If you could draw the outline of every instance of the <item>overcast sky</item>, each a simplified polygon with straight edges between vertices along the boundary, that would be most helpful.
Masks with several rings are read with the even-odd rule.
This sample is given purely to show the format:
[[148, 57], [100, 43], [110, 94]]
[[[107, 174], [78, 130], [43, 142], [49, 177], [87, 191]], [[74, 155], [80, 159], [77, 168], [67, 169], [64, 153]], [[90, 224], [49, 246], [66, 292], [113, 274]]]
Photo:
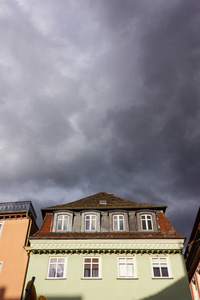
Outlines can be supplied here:
[[200, 79], [200, 2], [195, 0], [55, 0], [2, 0], [0, 6], [0, 193], [0, 201], [32, 200], [37, 213], [40, 226], [42, 207], [70, 202], [103, 191], [137, 202], [145, 202], [167, 205], [167, 216], [174, 227], [185, 236], [189, 236], [200, 204]]

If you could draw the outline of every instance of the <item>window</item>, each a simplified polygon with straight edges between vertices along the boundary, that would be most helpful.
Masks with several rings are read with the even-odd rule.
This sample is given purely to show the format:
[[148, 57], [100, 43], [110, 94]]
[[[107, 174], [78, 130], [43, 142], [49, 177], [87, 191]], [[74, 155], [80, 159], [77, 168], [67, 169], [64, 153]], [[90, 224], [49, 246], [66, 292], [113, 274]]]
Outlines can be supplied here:
[[3, 226], [3, 222], [0, 222], [0, 237], [1, 235]]
[[135, 257], [118, 257], [118, 278], [132, 278], [136, 277], [136, 272]]
[[88, 231], [95, 231], [96, 229], [96, 215], [92, 215], [93, 214], [89, 215], [85, 215], [85, 230]]
[[2, 264], [3, 266], [3, 261], [0, 261], [0, 272], [1, 274]]
[[57, 221], [57, 231], [68, 231], [69, 223], [69, 216], [67, 215], [59, 215]]
[[84, 260], [83, 265], [84, 263], [83, 270], [83, 278], [100, 278], [100, 258], [98, 257], [84, 257]]
[[66, 232], [71, 232], [72, 230], [73, 213], [69, 211], [57, 211], [59, 212], [55, 212], [54, 215], [51, 230], [53, 232], [63, 231]]
[[146, 215], [141, 215], [141, 218], [142, 230], [153, 230], [152, 220], [152, 216], [150, 215], [148, 215], [144, 214]]
[[152, 264], [152, 268], [153, 274], [152, 274], [154, 278], [165, 278], [170, 277], [169, 267], [167, 259], [167, 257], [152, 257], [151, 260]]
[[81, 232], [100, 232], [100, 212], [98, 211], [85, 211], [81, 212]]
[[100, 200], [99, 203], [102, 204], [107, 204], [107, 201], [105, 200]]
[[49, 262], [47, 278], [65, 278], [65, 270], [66, 258], [64, 257], [51, 257], [49, 258]]
[[113, 218], [113, 230], [117, 231], [122, 230], [124, 230], [124, 216], [122, 215], [114, 215]]

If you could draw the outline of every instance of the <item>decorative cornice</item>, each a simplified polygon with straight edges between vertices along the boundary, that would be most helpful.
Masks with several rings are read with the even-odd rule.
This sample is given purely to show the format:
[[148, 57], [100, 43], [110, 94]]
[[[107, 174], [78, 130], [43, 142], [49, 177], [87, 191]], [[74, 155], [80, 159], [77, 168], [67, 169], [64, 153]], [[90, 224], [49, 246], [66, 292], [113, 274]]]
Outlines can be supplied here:
[[2, 221], [9, 220], [14, 220], [12, 219], [16, 220], [19, 219], [17, 220], [21, 219], [20, 220], [24, 218], [26, 218], [26, 213], [19, 213], [13, 214], [5, 213], [7, 214], [0, 215], [0, 220], [4, 220]]
[[68, 243], [70, 244], [64, 243], [41, 243], [39, 244], [31, 244], [31, 250], [33, 254], [40, 253], [38, 254], [47, 253], [111, 253], [143, 253], [148, 253], [146, 254], [153, 253], [157, 254], [162, 253], [182, 253], [182, 247], [178, 244], [139, 244], [135, 244], [137, 243], [132, 244], [124, 243], [126, 244], [98, 243]]

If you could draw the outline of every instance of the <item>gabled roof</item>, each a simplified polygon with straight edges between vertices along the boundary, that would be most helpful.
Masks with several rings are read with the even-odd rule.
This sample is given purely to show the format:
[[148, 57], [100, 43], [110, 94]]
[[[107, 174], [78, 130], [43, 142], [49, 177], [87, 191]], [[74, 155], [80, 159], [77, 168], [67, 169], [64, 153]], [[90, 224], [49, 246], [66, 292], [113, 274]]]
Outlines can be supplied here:
[[[131, 208], [140, 209], [148, 208], [155, 209], [161, 209], [165, 212], [166, 206], [147, 203], [141, 203], [135, 202], [118, 197], [117, 198], [114, 194], [110, 194], [105, 192], [101, 192], [96, 194], [95, 194], [70, 203], [48, 207], [42, 209], [42, 211], [44, 216], [45, 212], [58, 210], [65, 209], [96, 209], [94, 208], [107, 209]], [[102, 203], [99, 201], [104, 200]]]

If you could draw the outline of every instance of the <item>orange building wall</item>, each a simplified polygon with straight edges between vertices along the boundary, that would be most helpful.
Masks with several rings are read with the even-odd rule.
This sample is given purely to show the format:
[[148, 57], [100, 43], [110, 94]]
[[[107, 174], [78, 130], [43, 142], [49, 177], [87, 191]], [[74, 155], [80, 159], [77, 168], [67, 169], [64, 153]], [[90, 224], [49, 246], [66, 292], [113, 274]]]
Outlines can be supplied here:
[[28, 257], [26, 250], [24, 248], [29, 225], [29, 219], [25, 218], [19, 218], [17, 219], [5, 220], [0, 238], [0, 261], [4, 261], [2, 267], [0, 274], [0, 300], [20, 300], [21, 296], [26, 269]]

